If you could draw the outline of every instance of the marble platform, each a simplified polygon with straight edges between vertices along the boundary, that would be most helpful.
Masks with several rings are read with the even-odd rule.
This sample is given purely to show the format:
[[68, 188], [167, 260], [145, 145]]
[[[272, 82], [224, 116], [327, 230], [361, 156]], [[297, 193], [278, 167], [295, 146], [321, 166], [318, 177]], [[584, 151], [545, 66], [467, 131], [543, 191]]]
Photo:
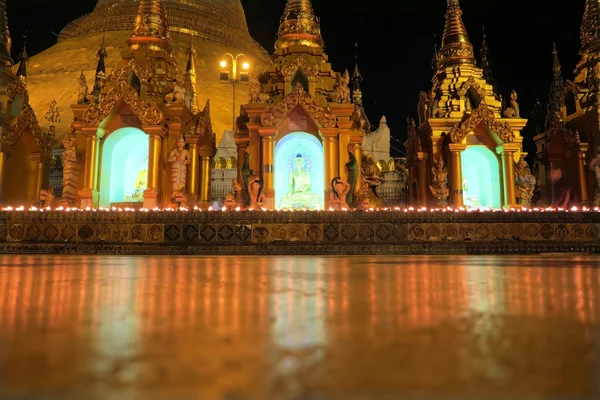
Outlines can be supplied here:
[[206, 212], [184, 211], [160, 212], [114, 212], [56, 211], [52, 212], [4, 211], [0, 213], [0, 253], [153, 254], [417, 254], [457, 254], [573, 252], [600, 252], [600, 212], [417, 212], [389, 211], [361, 212]]

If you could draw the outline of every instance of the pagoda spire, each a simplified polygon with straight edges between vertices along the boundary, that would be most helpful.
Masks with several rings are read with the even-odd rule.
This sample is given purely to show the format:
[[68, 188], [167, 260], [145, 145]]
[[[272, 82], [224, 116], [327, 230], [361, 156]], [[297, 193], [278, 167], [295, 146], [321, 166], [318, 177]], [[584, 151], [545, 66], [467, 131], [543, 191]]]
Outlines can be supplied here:
[[355, 67], [353, 75], [353, 101], [355, 104], [362, 105], [362, 93], [360, 83], [362, 81], [362, 77], [359, 71], [358, 64], [358, 44], [356, 41], [355, 46]]
[[492, 85], [495, 94], [498, 95], [498, 89], [497, 84], [494, 79], [489, 58], [490, 51], [487, 42], [487, 36], [485, 32], [485, 27], [483, 27], [483, 34], [481, 47], [480, 52], [481, 65], [483, 72], [483, 76], [488, 84]]
[[100, 99], [106, 78], [106, 71], [105, 60], [108, 55], [105, 49], [105, 40], [104, 35], [102, 41], [100, 48], [97, 53], [98, 60], [95, 77], [94, 86], [92, 92], [92, 94], [96, 99]]
[[287, 0], [285, 9], [280, 21], [280, 25], [278, 31], [278, 38], [275, 44], [275, 50], [281, 50], [296, 45], [322, 49], [324, 45], [321, 35], [319, 20], [314, 11], [310, 0]]
[[556, 44], [553, 40], [552, 48], [553, 62], [553, 68], [552, 66], [553, 71], [554, 79], [562, 79], [561, 74], [561, 69], [562, 69], [558, 55], [557, 46], [556, 48]]
[[185, 102], [192, 112], [194, 114], [198, 113], [199, 111], [196, 89], [196, 71], [195, 60], [196, 52], [193, 43], [193, 35], [190, 35], [190, 43], [188, 51], [187, 50], [188, 57], [185, 76], [187, 89]]
[[9, 29], [7, 15], [7, 7], [6, 0], [0, 0], [0, 65], [8, 67], [12, 67], [13, 61], [10, 55], [11, 54], [12, 42]]
[[446, 20], [439, 57], [440, 58], [439, 67], [443, 68], [454, 65], [463, 64], [470, 64], [475, 65], [475, 61], [473, 47], [471, 43], [462, 19], [462, 12], [458, 0], [447, 0], [447, 11], [445, 16]]
[[26, 65], [29, 58], [28, 55], [26, 47], [26, 34], [24, 34], [23, 37], [24, 39], [23, 46], [20, 52], [19, 57], [19, 64], [16, 75], [19, 79], [26, 80], [27, 76], [27, 72]]
[[172, 49], [170, 41], [170, 36], [165, 5], [163, 0], [140, 0], [134, 22], [134, 26], [132, 35], [128, 41], [131, 51], [143, 45], [147, 45], [153, 48], [164, 50], [170, 54]]
[[596, 0], [586, 0], [583, 18], [580, 31], [581, 43], [580, 55], [585, 55], [600, 50], [600, 1]]
[[434, 75], [438, 68], [439, 60], [439, 55], [436, 40], [436, 35], [434, 34], [433, 54], [432, 56], [431, 67], [433, 71]]

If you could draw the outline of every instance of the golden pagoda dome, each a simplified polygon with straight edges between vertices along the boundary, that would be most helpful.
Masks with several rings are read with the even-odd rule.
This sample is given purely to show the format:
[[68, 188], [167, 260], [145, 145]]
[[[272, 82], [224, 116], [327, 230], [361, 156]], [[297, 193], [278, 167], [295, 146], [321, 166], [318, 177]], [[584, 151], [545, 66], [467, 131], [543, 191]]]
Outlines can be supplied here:
[[296, 45], [305, 46], [313, 48], [323, 48], [324, 44], [321, 34], [319, 20], [314, 11], [310, 0], [288, 0], [283, 14], [280, 21], [280, 25], [278, 31], [278, 38], [275, 44], [275, 50], [281, 50]]
[[[57, 143], [61, 143], [71, 121], [70, 106], [77, 103], [79, 88], [78, 82], [82, 71], [91, 92], [94, 83], [99, 49], [104, 45], [106, 69], [108, 74], [121, 62], [121, 54], [129, 49], [128, 41], [135, 35], [134, 29], [139, 0], [98, 0], [96, 7], [90, 14], [82, 16], [69, 24], [61, 31], [57, 44], [38, 54], [30, 57], [27, 66], [27, 85], [30, 96], [30, 103], [34, 109], [43, 129], [49, 124], [43, 118], [51, 102], [55, 99], [63, 117], [61, 122], [56, 124]], [[268, 54], [249, 34], [244, 11], [240, 0], [164, 0], [169, 28], [169, 39], [178, 70], [181, 74], [185, 73], [190, 48], [190, 35], [194, 35], [195, 63], [197, 80], [196, 89], [199, 104], [204, 104], [208, 98], [211, 102], [211, 117], [215, 133], [219, 140], [224, 130], [231, 130], [233, 110], [231, 85], [223, 85], [219, 78], [220, 69], [219, 62], [227, 52], [234, 54], [243, 53], [252, 70], [260, 70], [268, 61]], [[245, 99], [249, 90], [248, 86], [236, 85], [237, 99]], [[236, 108], [242, 103], [238, 100]]]

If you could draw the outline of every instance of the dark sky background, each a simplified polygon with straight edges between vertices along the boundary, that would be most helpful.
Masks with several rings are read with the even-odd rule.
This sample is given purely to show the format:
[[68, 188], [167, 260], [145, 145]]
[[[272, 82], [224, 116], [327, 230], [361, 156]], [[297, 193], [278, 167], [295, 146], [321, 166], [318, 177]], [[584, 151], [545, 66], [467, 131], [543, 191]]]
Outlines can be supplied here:
[[[386, 115], [393, 137], [403, 141], [406, 137], [406, 115], [416, 115], [418, 91], [429, 89], [432, 75], [431, 62], [434, 42], [439, 45], [444, 27], [446, 0], [373, 0], [352, 2], [345, 0], [313, 0], [313, 5], [320, 20], [327, 53], [335, 70], [341, 71], [354, 68], [354, 43], [359, 42], [359, 66], [363, 75], [363, 92], [365, 107], [372, 124], [377, 125], [381, 116]], [[553, 6], [546, 0], [460, 0], [464, 22], [478, 56], [484, 24], [491, 53], [490, 59], [495, 78], [504, 97], [508, 98], [513, 87], [518, 93], [522, 116], [529, 117], [536, 97], [545, 104], [552, 76], [551, 65], [551, 45], [554, 38], [558, 48], [565, 78], [573, 79], [572, 71], [579, 59], [579, 32], [585, 0], [561, 1], [559, 6]], [[31, 56], [56, 43], [56, 36], [67, 23], [93, 9], [97, 0], [8, 0], [9, 23], [13, 40], [14, 58], [21, 46], [23, 32], [28, 31], [28, 48]], [[251, 35], [271, 53], [279, 21], [286, 0], [242, 0], [245, 10]]]

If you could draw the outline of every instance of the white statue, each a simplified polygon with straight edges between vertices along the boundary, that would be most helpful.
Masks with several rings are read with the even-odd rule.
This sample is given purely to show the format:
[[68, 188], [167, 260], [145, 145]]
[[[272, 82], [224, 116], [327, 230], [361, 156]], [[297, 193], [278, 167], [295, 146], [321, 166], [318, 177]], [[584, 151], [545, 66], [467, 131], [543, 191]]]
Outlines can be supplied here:
[[390, 147], [391, 133], [385, 116], [382, 116], [378, 129], [364, 137], [362, 148], [364, 154], [370, 154], [374, 160], [390, 160]]
[[177, 141], [177, 147], [170, 152], [168, 159], [168, 161], [171, 165], [171, 171], [172, 191], [173, 193], [185, 191], [187, 172], [187, 167], [191, 162], [189, 151], [184, 148], [186, 143], [184, 137], [180, 136]]

